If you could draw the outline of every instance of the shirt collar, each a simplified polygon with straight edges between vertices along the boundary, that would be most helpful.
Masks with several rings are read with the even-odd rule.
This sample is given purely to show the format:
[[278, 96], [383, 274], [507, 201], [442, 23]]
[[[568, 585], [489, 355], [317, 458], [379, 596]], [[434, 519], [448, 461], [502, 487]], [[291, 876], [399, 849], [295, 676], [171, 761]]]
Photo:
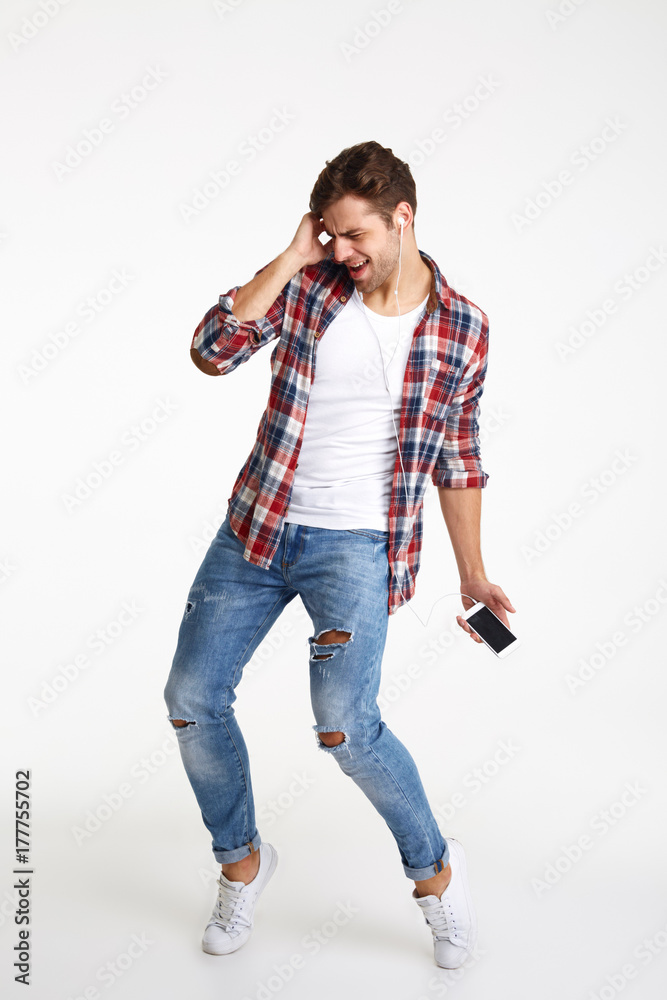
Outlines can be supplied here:
[[432, 272], [431, 288], [426, 307], [428, 315], [433, 313], [439, 304], [445, 308], [449, 308], [450, 294], [450, 289], [445, 279], [434, 260], [422, 250], [419, 251], [421, 257], [430, 268]]
[[[426, 307], [428, 315], [432, 314], [440, 304], [445, 309], [449, 308], [451, 290], [435, 261], [426, 252], [419, 250], [420, 255], [424, 261], [430, 268], [432, 272], [431, 286]], [[345, 266], [334, 262], [332, 251], [324, 260], [323, 263], [332, 267], [339, 274], [343, 284], [342, 290], [349, 295], [352, 291], [356, 287]]]

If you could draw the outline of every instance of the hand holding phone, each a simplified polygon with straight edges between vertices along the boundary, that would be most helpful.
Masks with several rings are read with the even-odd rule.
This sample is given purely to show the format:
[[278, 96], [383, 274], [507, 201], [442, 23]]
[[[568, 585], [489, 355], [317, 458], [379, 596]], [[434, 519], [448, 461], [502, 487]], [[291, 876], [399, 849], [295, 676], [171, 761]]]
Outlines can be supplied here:
[[478, 602], [461, 616], [481, 639], [498, 657], [503, 658], [519, 646], [520, 642], [516, 637], [492, 611], [483, 602]]

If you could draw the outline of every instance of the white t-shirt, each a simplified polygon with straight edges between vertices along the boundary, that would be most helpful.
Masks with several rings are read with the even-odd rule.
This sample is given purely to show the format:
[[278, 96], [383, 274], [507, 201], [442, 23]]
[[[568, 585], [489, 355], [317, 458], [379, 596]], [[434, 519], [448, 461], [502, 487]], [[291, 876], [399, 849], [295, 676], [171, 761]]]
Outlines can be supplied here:
[[[388, 531], [388, 512], [396, 453], [405, 368], [416, 326], [423, 313], [428, 297], [417, 307], [400, 317], [400, 339], [398, 316], [382, 316], [365, 307], [356, 289], [350, 299], [333, 320], [316, 346], [314, 379], [311, 387], [303, 438], [286, 521], [324, 528], [371, 528]], [[383, 375], [383, 357], [391, 398]]]

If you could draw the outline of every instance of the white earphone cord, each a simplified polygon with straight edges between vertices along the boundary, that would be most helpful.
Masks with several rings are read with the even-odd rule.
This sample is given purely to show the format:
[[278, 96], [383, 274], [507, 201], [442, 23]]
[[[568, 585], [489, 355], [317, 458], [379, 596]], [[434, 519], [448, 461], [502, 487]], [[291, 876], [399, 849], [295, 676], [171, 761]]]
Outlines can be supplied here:
[[[378, 344], [385, 385], [392, 404], [390, 410], [394, 432], [397, 444], [397, 449], [403, 480], [406, 508], [408, 508], [408, 516], [412, 517], [412, 512], [408, 507], [408, 500], [407, 481], [400, 446], [400, 440], [395, 421], [393, 402], [387, 376], [387, 369], [393, 360], [401, 340], [401, 316], [398, 289], [402, 268], [402, 247], [404, 223], [401, 218], [400, 223], [400, 235], [398, 269], [396, 287], [394, 293], [398, 315], [398, 337], [394, 351], [386, 367], [385, 366], [381, 343], [377, 332], [368, 317], [366, 311], [362, 308], [363, 315], [374, 334]], [[444, 597], [465, 597], [475, 604], [477, 600], [469, 595], [461, 593], [452, 592], [447, 594], [441, 595], [438, 601]], [[406, 603], [409, 609], [425, 628], [429, 620], [424, 622], [407, 599]], [[399, 581], [399, 590], [405, 601], [401, 583]], [[359, 294], [363, 304], [363, 293]]]

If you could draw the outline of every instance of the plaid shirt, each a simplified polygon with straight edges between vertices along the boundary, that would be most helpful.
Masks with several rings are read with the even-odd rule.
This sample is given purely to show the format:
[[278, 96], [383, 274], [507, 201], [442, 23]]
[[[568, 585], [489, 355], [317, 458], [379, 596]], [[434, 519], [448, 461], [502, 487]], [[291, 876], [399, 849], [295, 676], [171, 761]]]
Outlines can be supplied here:
[[[315, 372], [317, 342], [353, 292], [354, 284], [345, 267], [329, 256], [320, 263], [304, 267], [285, 286], [264, 317], [253, 321], [238, 321], [232, 311], [239, 285], [233, 288], [208, 311], [195, 331], [191, 347], [223, 375], [231, 372], [269, 342], [277, 341], [271, 355], [272, 377], [268, 405], [261, 418], [255, 444], [236, 480], [227, 505], [231, 528], [245, 547], [244, 559], [263, 568], [269, 566], [278, 548], [303, 436], [310, 389]], [[413, 596], [422, 542], [422, 502], [429, 480], [441, 487], [484, 487], [488, 478], [481, 465], [478, 434], [479, 401], [486, 371], [488, 318], [475, 304], [449, 287], [432, 258], [419, 251], [433, 273], [425, 314], [417, 323], [406, 367], [398, 437], [406, 479], [396, 455], [389, 509], [389, 615]]]

